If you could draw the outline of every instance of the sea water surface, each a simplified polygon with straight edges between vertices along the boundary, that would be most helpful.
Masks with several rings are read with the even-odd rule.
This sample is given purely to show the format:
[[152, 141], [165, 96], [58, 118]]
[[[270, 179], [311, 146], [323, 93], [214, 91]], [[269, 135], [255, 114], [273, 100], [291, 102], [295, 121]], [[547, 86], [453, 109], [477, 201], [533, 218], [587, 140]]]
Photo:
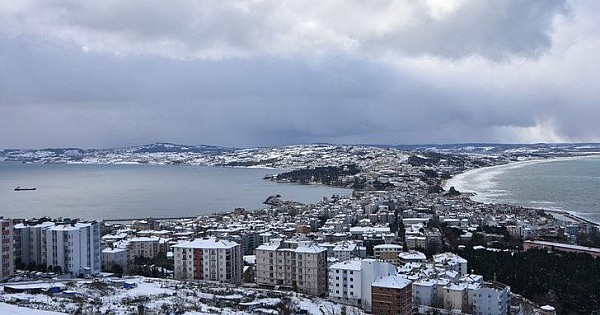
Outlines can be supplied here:
[[[250, 210], [265, 207], [262, 203], [270, 195], [280, 194], [284, 200], [291, 200], [307, 203], [315, 203], [334, 194], [350, 194], [351, 190], [314, 185], [284, 184], [263, 180], [264, 175], [279, 172], [275, 170], [246, 168], [225, 168], [194, 166], [130, 165], [30, 164], [0, 162], [0, 216], [22, 218], [49, 216], [54, 217], [76, 217], [90, 219], [126, 219], [130, 218], [194, 216], [232, 210], [238, 206]], [[24, 188], [36, 187], [36, 191], [14, 191], [17, 186]]]
[[446, 188], [453, 186], [461, 192], [475, 192], [474, 200], [487, 203], [502, 203], [515, 204], [535, 208], [543, 208], [551, 210], [564, 210], [598, 223], [600, 222], [600, 156], [580, 158], [561, 158], [548, 160], [520, 162], [472, 170], [456, 176], [446, 183]]

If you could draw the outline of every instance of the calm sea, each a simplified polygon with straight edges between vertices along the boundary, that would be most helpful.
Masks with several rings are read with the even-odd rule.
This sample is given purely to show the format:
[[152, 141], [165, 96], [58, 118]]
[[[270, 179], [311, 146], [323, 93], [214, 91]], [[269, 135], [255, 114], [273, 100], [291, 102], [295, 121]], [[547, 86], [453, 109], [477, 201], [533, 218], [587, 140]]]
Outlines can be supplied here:
[[568, 211], [595, 222], [600, 222], [600, 157], [593, 157], [589, 158], [564, 159], [524, 162], [473, 170], [457, 176], [447, 182], [446, 187], [455, 186], [459, 191], [472, 192], [478, 194], [472, 199], [487, 203], [494, 202], [516, 204], [530, 207], [563, 210]]
[[[280, 194], [282, 199], [299, 201], [305, 203], [315, 203], [334, 194], [350, 194], [351, 190], [314, 185], [281, 184], [263, 180], [264, 174], [277, 172], [273, 170], [242, 168], [224, 168], [189, 166], [125, 165], [29, 164], [0, 162], [0, 216], [25, 218], [46, 216], [55, 217], [77, 217], [89, 219], [107, 219], [192, 216], [217, 212], [230, 211], [237, 207], [242, 207], [250, 210], [265, 207], [261, 204], [269, 195]], [[18, 186], [23, 188], [36, 187], [36, 191], [13, 191]]]

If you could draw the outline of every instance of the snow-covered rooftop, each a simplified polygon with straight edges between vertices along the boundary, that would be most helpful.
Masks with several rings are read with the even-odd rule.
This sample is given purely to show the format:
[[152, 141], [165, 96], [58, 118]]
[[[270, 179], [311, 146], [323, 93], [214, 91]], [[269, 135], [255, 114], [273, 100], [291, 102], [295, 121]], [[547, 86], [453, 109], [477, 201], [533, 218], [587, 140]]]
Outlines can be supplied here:
[[374, 249], [403, 249], [403, 246], [398, 244], [381, 244], [374, 246]]
[[384, 288], [387, 288], [402, 289], [406, 287], [411, 284], [411, 281], [405, 278], [401, 277], [397, 275], [392, 275], [388, 276], [384, 276], [379, 278], [372, 283], [372, 286]]
[[330, 269], [353, 270], [360, 270], [362, 269], [362, 265], [361, 260], [348, 260], [342, 262], [336, 263], [330, 266]]
[[236, 242], [214, 238], [210, 238], [206, 239], [197, 239], [190, 241], [181, 241], [172, 247], [179, 248], [188, 248], [211, 249], [229, 249], [239, 245]]
[[309, 246], [300, 246], [295, 249], [295, 252], [298, 253], [320, 253], [326, 251], [326, 248], [321, 247], [313, 244]]
[[0, 303], [0, 314], [23, 315], [65, 315], [63, 313], [48, 311], [39, 310], [30, 308], [22, 307], [5, 303]]

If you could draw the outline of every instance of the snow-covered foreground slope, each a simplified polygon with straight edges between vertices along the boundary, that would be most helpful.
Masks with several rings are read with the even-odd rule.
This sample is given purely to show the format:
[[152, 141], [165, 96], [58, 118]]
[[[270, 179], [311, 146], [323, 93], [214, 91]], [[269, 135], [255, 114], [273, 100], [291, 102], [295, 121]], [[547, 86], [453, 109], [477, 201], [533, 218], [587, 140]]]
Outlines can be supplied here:
[[[183, 282], [174, 280], [139, 277], [132, 277], [125, 279], [74, 280], [66, 283], [68, 294], [60, 293], [29, 294], [25, 293], [11, 294], [4, 292], [0, 294], [0, 314], [50, 315], [54, 312], [75, 312], [109, 314], [135, 314], [142, 308], [148, 313], [157, 314], [186, 314], [190, 315], [207, 314], [277, 314], [287, 311], [305, 311], [309, 314], [340, 313], [344, 306], [321, 299], [290, 292], [270, 290], [248, 287], [240, 287], [214, 283]], [[347, 314], [365, 314], [358, 309], [347, 307]], [[135, 284], [133, 288], [128, 289], [124, 288], [124, 281]], [[11, 305], [1, 302], [7, 302], [16, 305]]]
[[53, 312], [51, 311], [45, 311], [18, 306], [4, 303], [0, 303], [0, 314], [23, 315], [61, 315], [66, 313]]

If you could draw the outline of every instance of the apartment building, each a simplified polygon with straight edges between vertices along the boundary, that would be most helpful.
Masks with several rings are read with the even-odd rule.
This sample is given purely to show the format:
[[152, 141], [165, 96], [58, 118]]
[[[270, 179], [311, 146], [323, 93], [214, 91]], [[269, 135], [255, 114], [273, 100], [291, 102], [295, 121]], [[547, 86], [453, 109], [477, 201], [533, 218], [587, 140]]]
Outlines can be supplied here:
[[0, 218], [0, 228], [2, 237], [1, 240], [0, 269], [0, 281], [4, 281], [15, 274], [16, 269], [15, 266], [15, 238], [14, 221], [11, 219], [6, 219]]
[[360, 307], [367, 311], [371, 311], [372, 303], [372, 297], [371, 286], [375, 279], [385, 276], [396, 275], [396, 267], [389, 263], [372, 259], [363, 259], [361, 260], [350, 260], [334, 264], [330, 266], [328, 279], [329, 285], [329, 299], [334, 302], [356, 306]]
[[456, 271], [462, 276], [466, 275], [468, 270], [467, 269], [468, 264], [467, 260], [455, 254], [451, 253], [443, 253], [434, 255], [433, 259], [436, 266], [439, 267]]
[[416, 251], [411, 250], [407, 252], [403, 252], [399, 253], [398, 257], [400, 261], [400, 264], [413, 263], [419, 263], [424, 262], [428, 259], [424, 253], [417, 251]]
[[446, 310], [465, 311], [468, 307], [468, 285], [464, 283], [450, 283], [443, 287], [443, 306]]
[[77, 223], [65, 225], [57, 225], [49, 228], [44, 231], [46, 236], [46, 263], [48, 267], [59, 268], [61, 272], [76, 275], [82, 274], [86, 275], [91, 274], [98, 274], [101, 268], [100, 255], [101, 251], [100, 240], [100, 226], [99, 222], [94, 221], [89, 223]]
[[102, 259], [101, 260], [103, 269], [109, 271], [116, 265], [120, 266], [123, 270], [123, 274], [127, 274], [129, 270], [128, 271], [129, 261], [129, 250], [122, 248], [106, 248], [102, 250], [101, 255]]
[[403, 246], [396, 244], [382, 244], [374, 246], [374, 254], [375, 258], [391, 263], [397, 266], [401, 265], [400, 264], [400, 260], [399, 255], [403, 250]]
[[425, 236], [421, 236], [411, 235], [410, 236], [406, 236], [405, 239], [407, 246], [408, 249], [425, 249], [426, 247], [427, 241], [426, 243], [427, 239]]
[[19, 257], [14, 257], [17, 259], [24, 265], [34, 264], [39, 265], [46, 265], [46, 230], [55, 226], [55, 222], [45, 222], [35, 225], [28, 225], [21, 223], [15, 225], [15, 233], [18, 234], [18, 243], [16, 244], [20, 249], [20, 253]]
[[261, 285], [272, 286], [283, 286], [293, 288], [299, 292], [305, 293], [318, 296], [324, 295], [327, 291], [327, 250], [308, 241], [294, 242], [284, 242], [279, 239], [274, 239], [268, 244], [263, 244], [256, 249], [256, 283]]
[[160, 238], [156, 237], [136, 237], [128, 240], [129, 244], [128, 247], [130, 254], [130, 259], [135, 259], [136, 257], [151, 258], [155, 258], [161, 251], [160, 242]]
[[378, 278], [372, 284], [372, 313], [375, 315], [412, 315], [412, 290], [411, 281], [396, 275], [391, 275]]
[[338, 244], [332, 249], [332, 251], [333, 257], [338, 259], [342, 261], [348, 260], [356, 257], [360, 257], [361, 253], [360, 250], [360, 246], [357, 245], [359, 244], [347, 242], [342, 242], [344, 243]]
[[214, 238], [198, 239], [190, 241], [182, 241], [173, 246], [174, 258], [174, 278], [181, 280], [199, 280], [214, 281], [230, 283], [241, 283], [241, 278], [243, 265], [242, 256], [242, 250], [240, 244], [231, 241]]
[[438, 288], [438, 281], [430, 279], [420, 279], [412, 283], [412, 292], [413, 296], [412, 300], [415, 307], [420, 305], [432, 307], [437, 306]]
[[491, 281], [493, 282], [486, 282], [473, 292], [473, 315], [504, 315], [508, 314], [510, 295], [510, 287], [500, 283]]

